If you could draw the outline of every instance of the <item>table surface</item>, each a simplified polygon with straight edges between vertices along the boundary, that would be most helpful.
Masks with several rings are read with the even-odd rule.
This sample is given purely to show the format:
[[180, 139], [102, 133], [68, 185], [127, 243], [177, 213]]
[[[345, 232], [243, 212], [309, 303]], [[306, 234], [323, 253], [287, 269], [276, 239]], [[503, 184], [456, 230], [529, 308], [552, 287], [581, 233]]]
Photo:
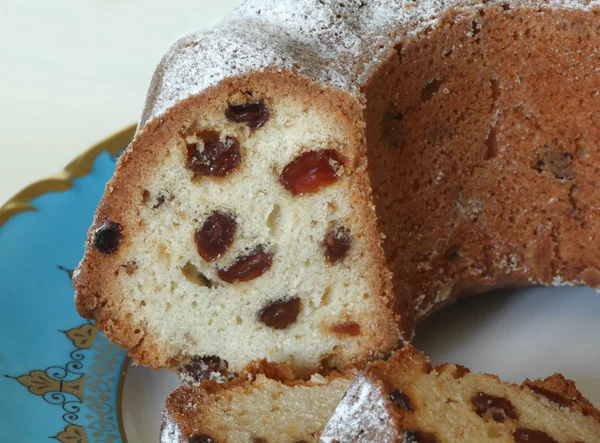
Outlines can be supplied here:
[[136, 122], [140, 115], [147, 88], [156, 65], [171, 43], [188, 31], [215, 24], [237, 4], [240, 0], [173, 0], [169, 2], [154, 0], [26, 0], [22, 1], [0, 1], [0, 206], [28, 184], [58, 172], [81, 152], [108, 136]]

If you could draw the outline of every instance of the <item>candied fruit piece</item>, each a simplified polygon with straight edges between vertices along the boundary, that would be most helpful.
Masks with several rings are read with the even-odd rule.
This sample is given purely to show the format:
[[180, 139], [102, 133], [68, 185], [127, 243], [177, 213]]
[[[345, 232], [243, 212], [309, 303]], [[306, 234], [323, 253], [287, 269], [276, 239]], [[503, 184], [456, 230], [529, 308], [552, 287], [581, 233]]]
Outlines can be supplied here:
[[343, 335], [356, 336], [360, 335], [361, 329], [359, 324], [350, 320], [349, 322], [339, 323], [331, 326], [330, 330], [337, 334]]
[[284, 168], [280, 176], [280, 183], [295, 196], [315, 193], [337, 181], [339, 177], [338, 172], [343, 164], [341, 157], [335, 150], [329, 149], [306, 152], [297, 157]]

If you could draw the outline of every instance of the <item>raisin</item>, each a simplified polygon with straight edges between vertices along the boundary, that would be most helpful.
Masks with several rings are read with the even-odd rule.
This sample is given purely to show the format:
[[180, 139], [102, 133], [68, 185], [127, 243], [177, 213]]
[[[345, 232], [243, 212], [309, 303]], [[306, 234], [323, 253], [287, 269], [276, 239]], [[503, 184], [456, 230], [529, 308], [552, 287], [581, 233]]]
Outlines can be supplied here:
[[269, 270], [272, 264], [273, 254], [266, 251], [263, 245], [259, 245], [248, 254], [239, 256], [233, 265], [225, 269], [219, 269], [217, 273], [220, 279], [228, 283], [246, 282], [257, 278]]
[[544, 397], [562, 407], [568, 407], [572, 405], [572, 400], [560, 394], [550, 390], [543, 387], [532, 384], [526, 384], [526, 386], [539, 395]]
[[233, 242], [237, 224], [234, 217], [226, 213], [219, 211], [214, 211], [206, 220], [200, 229], [196, 231], [194, 237], [199, 255], [207, 262], [212, 262], [220, 257], [226, 252]]
[[263, 99], [258, 101], [255, 101], [244, 104], [235, 105], [229, 104], [225, 112], [226, 118], [230, 121], [237, 123], [246, 123], [251, 130], [255, 130], [263, 126], [270, 116], [270, 110]]
[[360, 335], [361, 331], [360, 325], [358, 323], [350, 321], [350, 322], [339, 323], [331, 326], [330, 330], [335, 333], [343, 335], [356, 336]]
[[228, 362], [219, 358], [219, 357], [213, 355], [211, 356], [195, 356], [190, 359], [189, 363], [183, 365], [178, 368], [178, 370], [182, 375], [196, 383], [200, 383], [204, 380], [217, 380], [221, 381], [230, 379], [235, 377], [235, 374], [230, 373], [228, 370]]
[[285, 329], [296, 321], [301, 308], [301, 301], [299, 297], [294, 297], [287, 299], [281, 299], [270, 303], [261, 310], [258, 315], [259, 321], [266, 325], [275, 329]]
[[418, 431], [405, 431], [403, 436], [404, 440], [404, 443], [439, 443], [433, 434], [417, 430]]
[[342, 226], [329, 231], [326, 235], [322, 243], [327, 261], [333, 265], [339, 261], [343, 261], [351, 247], [352, 241], [349, 230]]
[[163, 205], [165, 201], [165, 197], [163, 194], [159, 194], [157, 198], [157, 202], [156, 203], [153, 207], [153, 209], [158, 209]]
[[438, 93], [442, 83], [442, 81], [434, 78], [422, 89], [420, 96], [420, 102], [423, 103], [427, 102], [430, 100]]
[[472, 404], [476, 407], [475, 412], [482, 417], [490, 414], [495, 422], [504, 422], [507, 417], [515, 420], [518, 419], [518, 415], [514, 407], [510, 401], [504, 398], [488, 395], [481, 392], [471, 398]]
[[549, 436], [543, 431], [527, 429], [523, 428], [518, 428], [513, 434], [515, 442], [540, 443], [558, 443], [556, 440]]
[[216, 440], [215, 440], [211, 437], [205, 434], [197, 434], [199, 435], [194, 435], [189, 438], [189, 443], [216, 443]]
[[120, 241], [122, 238], [121, 228], [120, 224], [112, 222], [105, 222], [102, 226], [95, 231], [94, 240], [94, 247], [100, 252], [104, 254], [111, 254], [119, 248]]
[[187, 144], [188, 160], [187, 167], [194, 172], [194, 177], [206, 176], [224, 177], [236, 170], [241, 162], [241, 154], [239, 142], [236, 138], [229, 136], [226, 137], [225, 141], [220, 141], [219, 134], [214, 131], [204, 131], [197, 136], [202, 140], [204, 150], [198, 151], [198, 144]]
[[252, 443], [268, 443], [268, 440], [259, 437], [255, 437], [254, 439], [253, 437]]
[[286, 166], [280, 176], [280, 181], [283, 186], [294, 195], [302, 195], [316, 193], [321, 189], [330, 185], [337, 181], [339, 177], [338, 172], [340, 167], [343, 163], [341, 157], [335, 150], [328, 149], [326, 150], [311, 151], [300, 155]]
[[390, 393], [390, 398], [396, 407], [397, 407], [409, 412], [414, 411], [414, 407], [412, 405], [408, 396], [403, 392], [399, 390], [395, 390]]

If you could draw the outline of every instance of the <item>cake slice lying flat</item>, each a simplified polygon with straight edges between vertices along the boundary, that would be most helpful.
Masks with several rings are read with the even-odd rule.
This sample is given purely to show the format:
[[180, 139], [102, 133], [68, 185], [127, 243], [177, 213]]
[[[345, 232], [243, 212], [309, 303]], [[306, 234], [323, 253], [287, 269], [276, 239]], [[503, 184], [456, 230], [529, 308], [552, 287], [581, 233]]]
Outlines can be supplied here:
[[466, 442], [481, 443], [492, 442], [573, 443], [579, 442], [594, 443], [600, 442], [600, 413], [576, 388], [574, 383], [557, 374], [544, 380], [526, 381], [520, 386], [502, 382], [494, 375], [470, 373], [465, 367], [448, 364], [432, 368], [428, 360], [411, 346], [406, 346], [387, 361], [373, 363], [365, 372], [360, 372], [320, 436], [324, 442], [333, 443], [367, 442], [442, 443]]
[[255, 366], [235, 380], [224, 383], [206, 381], [200, 385], [181, 387], [168, 396], [161, 434], [161, 443], [177, 443], [244, 442], [255, 443], [278, 442], [309, 442], [316, 441], [313, 435], [322, 429], [351, 383], [355, 373], [351, 371], [341, 374], [331, 375], [327, 378], [316, 375], [306, 382], [293, 380], [291, 371], [284, 366], [268, 365], [263, 363]]
[[600, 413], [576, 388], [574, 383], [557, 374], [544, 380], [526, 381], [519, 386], [501, 381], [494, 375], [472, 373], [462, 366], [447, 364], [432, 368], [427, 358], [409, 344], [385, 361], [372, 362], [365, 370], [358, 372], [333, 373], [327, 377], [315, 376], [309, 381], [294, 381], [292, 372], [285, 366], [262, 363], [253, 365], [236, 379], [220, 383], [210, 380], [198, 385], [180, 387], [167, 398], [160, 443], [275, 443], [293, 443], [315, 441], [330, 443], [370, 442], [385, 443], [523, 442], [536, 443], [600, 443]]

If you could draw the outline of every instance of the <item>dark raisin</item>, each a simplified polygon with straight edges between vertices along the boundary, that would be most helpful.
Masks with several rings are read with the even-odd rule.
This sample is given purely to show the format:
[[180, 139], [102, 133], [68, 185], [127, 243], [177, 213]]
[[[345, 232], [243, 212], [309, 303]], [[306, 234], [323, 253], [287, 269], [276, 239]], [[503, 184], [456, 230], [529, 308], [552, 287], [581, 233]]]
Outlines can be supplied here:
[[439, 443], [433, 434], [417, 430], [418, 431], [405, 431], [403, 436], [404, 440], [404, 443]]
[[228, 365], [227, 361], [223, 360], [218, 357], [213, 355], [213, 356], [193, 356], [188, 363], [179, 367], [178, 370], [184, 377], [196, 383], [211, 379], [221, 381], [233, 378], [236, 376], [228, 371]]
[[252, 443], [268, 443], [268, 440], [259, 437], [255, 437], [254, 439], [253, 437]]
[[165, 201], [165, 197], [163, 194], [159, 194], [157, 198], [157, 202], [153, 207], [153, 209], [157, 209], [161, 207], [164, 203]]
[[409, 412], [414, 411], [414, 407], [413, 407], [409, 398], [405, 393], [399, 390], [395, 390], [390, 393], [390, 398], [396, 407], [404, 410]]
[[527, 384], [526, 386], [535, 392], [539, 395], [544, 397], [557, 404], [562, 407], [568, 407], [572, 405], [572, 400], [560, 394], [550, 390], [543, 387], [532, 384]]
[[234, 217], [221, 211], [214, 211], [206, 220], [200, 229], [196, 231], [194, 237], [199, 255], [207, 262], [212, 262], [220, 257], [226, 252], [233, 242], [237, 224]]
[[476, 407], [475, 412], [482, 417], [490, 415], [495, 422], [504, 422], [507, 417], [516, 420], [518, 419], [518, 415], [514, 407], [510, 401], [504, 398], [488, 395], [480, 392], [471, 398], [472, 404]]
[[225, 141], [221, 141], [218, 134], [214, 131], [204, 131], [198, 135], [203, 146], [202, 150], [199, 150], [198, 144], [187, 144], [188, 160], [187, 167], [194, 172], [194, 177], [207, 176], [222, 177], [226, 176], [236, 170], [241, 162], [241, 154], [239, 142], [236, 138], [229, 136], [226, 137]]
[[246, 282], [254, 279], [260, 276], [270, 269], [274, 255], [266, 251], [263, 245], [259, 245], [248, 254], [239, 256], [231, 266], [225, 269], [219, 269], [217, 273], [220, 279], [228, 283]]
[[211, 437], [205, 434], [200, 434], [198, 435], [194, 435], [189, 438], [189, 443], [216, 443], [216, 440], [215, 440]]
[[360, 325], [355, 322], [351, 321], [349, 322], [339, 323], [331, 326], [330, 330], [337, 334], [343, 335], [356, 336], [360, 335], [361, 331]]
[[433, 79], [422, 89], [420, 97], [420, 102], [424, 103], [430, 100], [438, 93], [442, 83], [443, 82], [437, 79]]
[[246, 123], [250, 129], [255, 130], [263, 126], [270, 116], [270, 110], [263, 100], [256, 101], [237, 105], [229, 104], [225, 112], [226, 118], [230, 121], [237, 123]]
[[322, 243], [327, 261], [332, 264], [342, 261], [346, 256], [351, 247], [352, 241], [349, 230], [342, 226], [329, 231], [326, 235]]
[[105, 222], [102, 226], [95, 231], [94, 240], [94, 247], [100, 252], [106, 254], [110, 254], [116, 251], [119, 247], [120, 241], [122, 238], [121, 228], [120, 224], [112, 222]]
[[301, 301], [299, 297], [292, 297], [294, 298], [282, 299], [270, 303], [261, 310], [258, 315], [259, 321], [266, 325], [275, 329], [285, 329], [296, 321], [301, 308]]
[[513, 434], [515, 442], [538, 443], [558, 443], [556, 440], [549, 436], [543, 431], [527, 429], [523, 428], [518, 428]]
[[338, 172], [343, 163], [341, 157], [335, 150], [328, 149], [326, 150], [311, 151], [300, 155], [286, 166], [280, 176], [280, 181], [283, 186], [294, 195], [304, 195], [318, 192], [319, 190], [332, 184], [339, 179]]

